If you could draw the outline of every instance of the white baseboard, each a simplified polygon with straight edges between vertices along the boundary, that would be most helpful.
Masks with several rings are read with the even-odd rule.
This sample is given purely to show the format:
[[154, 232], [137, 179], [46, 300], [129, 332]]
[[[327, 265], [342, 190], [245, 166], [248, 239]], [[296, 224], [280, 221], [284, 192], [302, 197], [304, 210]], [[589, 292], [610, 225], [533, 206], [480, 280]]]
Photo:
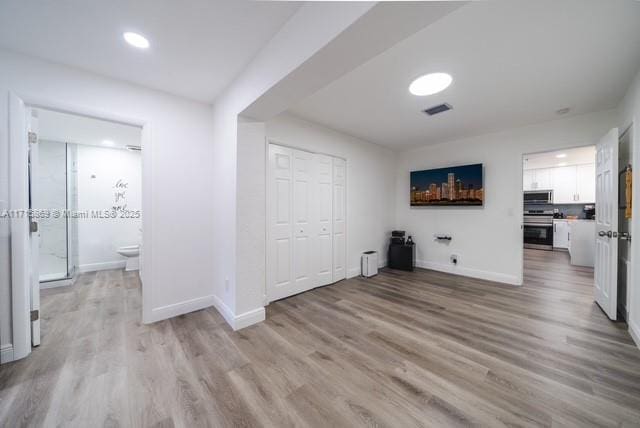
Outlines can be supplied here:
[[3, 345], [0, 349], [0, 364], [8, 363], [9, 362], [14, 361], [14, 356], [13, 345], [11, 344], [6, 344], [8, 345]]
[[629, 332], [637, 347], [640, 348], [640, 328], [636, 327], [633, 322], [629, 322], [628, 324], [629, 328]]
[[266, 313], [264, 307], [259, 308], [246, 312], [242, 314], [236, 315], [233, 312], [221, 299], [214, 295], [213, 297], [214, 305], [234, 331], [241, 329], [260, 322], [264, 321], [266, 317]]
[[519, 286], [522, 286], [522, 279], [514, 275], [503, 274], [495, 272], [485, 271], [467, 268], [460, 266], [454, 266], [430, 261], [416, 260], [416, 266], [422, 268], [443, 272], [479, 279]]
[[151, 323], [174, 317], [209, 307], [214, 305], [214, 296], [212, 295], [202, 297], [174, 304], [164, 306], [152, 309], [150, 319], [146, 323]]
[[115, 261], [104, 262], [96, 263], [84, 264], [80, 265], [78, 271], [81, 273], [99, 271], [104, 270], [119, 269], [124, 268], [126, 264], [126, 260], [117, 260]]
[[[361, 275], [361, 268], [362, 267], [358, 266], [357, 267], [353, 267], [348, 269], [347, 272], [347, 279], [353, 278]], [[378, 264], [379, 269], [381, 269], [387, 266], [387, 260], [380, 260], [379, 259]]]

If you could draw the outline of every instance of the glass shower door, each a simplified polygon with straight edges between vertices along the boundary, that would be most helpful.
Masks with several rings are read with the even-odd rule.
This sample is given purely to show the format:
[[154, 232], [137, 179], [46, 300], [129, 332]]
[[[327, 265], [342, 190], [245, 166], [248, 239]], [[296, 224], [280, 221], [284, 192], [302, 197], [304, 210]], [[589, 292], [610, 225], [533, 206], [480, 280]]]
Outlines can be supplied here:
[[64, 213], [67, 208], [67, 149], [65, 143], [46, 141], [40, 140], [39, 145], [38, 176], [37, 193], [33, 204], [34, 208], [41, 210], [50, 215], [42, 215], [39, 219], [40, 246], [39, 251], [39, 274], [41, 282], [59, 280], [68, 278], [68, 257], [67, 220]]

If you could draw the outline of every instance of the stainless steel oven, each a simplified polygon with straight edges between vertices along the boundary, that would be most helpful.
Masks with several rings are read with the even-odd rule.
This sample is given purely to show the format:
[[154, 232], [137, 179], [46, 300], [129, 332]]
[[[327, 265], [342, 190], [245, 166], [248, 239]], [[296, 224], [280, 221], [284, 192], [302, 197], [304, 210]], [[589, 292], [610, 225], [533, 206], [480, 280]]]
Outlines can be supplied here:
[[529, 211], [524, 214], [524, 247], [536, 249], [551, 250], [553, 249], [553, 216], [552, 212], [542, 211], [535, 212]]
[[537, 205], [544, 204], [553, 204], [553, 190], [537, 190], [533, 191], [524, 191], [524, 205], [539, 204]]

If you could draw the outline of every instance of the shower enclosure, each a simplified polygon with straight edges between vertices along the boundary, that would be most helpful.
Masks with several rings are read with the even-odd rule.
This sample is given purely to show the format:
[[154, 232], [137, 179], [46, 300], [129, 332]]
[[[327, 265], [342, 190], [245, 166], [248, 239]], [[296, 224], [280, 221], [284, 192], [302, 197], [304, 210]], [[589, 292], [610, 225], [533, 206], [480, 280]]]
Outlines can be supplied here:
[[41, 212], [38, 221], [39, 243], [39, 277], [42, 287], [55, 286], [58, 281], [68, 281], [73, 279], [78, 265], [78, 232], [77, 217], [72, 214], [78, 211], [77, 144], [40, 140], [39, 145], [38, 163], [36, 174], [38, 180], [32, 206]]

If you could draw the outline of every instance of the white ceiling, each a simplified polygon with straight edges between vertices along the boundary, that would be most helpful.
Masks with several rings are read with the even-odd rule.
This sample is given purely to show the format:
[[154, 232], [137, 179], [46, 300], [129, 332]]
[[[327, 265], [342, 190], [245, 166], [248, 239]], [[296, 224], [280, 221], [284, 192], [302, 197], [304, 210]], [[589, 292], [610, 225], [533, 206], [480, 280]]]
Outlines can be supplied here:
[[[559, 118], [555, 110], [566, 107], [572, 108], [567, 116], [616, 107], [640, 65], [640, 2], [633, 0], [490, 0], [471, 3], [460, 8], [328, 85], [290, 110], [294, 114], [375, 143], [399, 149], [436, 143]], [[413, 78], [429, 72], [447, 72], [453, 76], [453, 84], [440, 94], [416, 98], [407, 91]], [[451, 103], [453, 110], [430, 118], [420, 111], [443, 102]]]
[[37, 109], [38, 121], [38, 133], [39, 139], [60, 142], [124, 149], [126, 145], [141, 146], [141, 128], [124, 124], [43, 109]]
[[543, 168], [548, 168], [562, 166], [580, 165], [594, 163], [596, 152], [595, 145], [571, 149], [525, 155], [523, 159], [523, 165], [525, 170]]
[[[300, 2], [283, 2], [236, 0], [110, 0], [106, 1], [42, 0], [1, 0], [0, 5], [0, 46], [13, 50], [179, 95], [199, 101], [210, 102], [243, 68], [299, 7]], [[151, 47], [147, 50], [138, 50], [126, 44], [121, 36], [124, 31], [137, 31], [150, 39]]]

